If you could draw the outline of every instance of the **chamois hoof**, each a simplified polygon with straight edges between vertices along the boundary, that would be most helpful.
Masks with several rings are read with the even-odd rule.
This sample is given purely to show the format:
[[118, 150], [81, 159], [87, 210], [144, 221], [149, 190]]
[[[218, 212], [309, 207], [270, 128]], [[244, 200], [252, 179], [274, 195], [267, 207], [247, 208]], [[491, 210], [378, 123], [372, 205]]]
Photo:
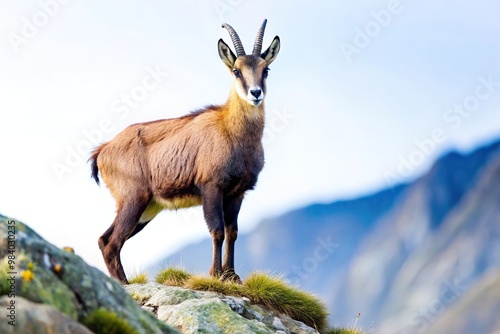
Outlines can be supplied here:
[[242, 284], [242, 282], [239, 276], [239, 275], [236, 274], [234, 270], [227, 270], [220, 276], [220, 280], [222, 281], [226, 281], [231, 282], [238, 284]]

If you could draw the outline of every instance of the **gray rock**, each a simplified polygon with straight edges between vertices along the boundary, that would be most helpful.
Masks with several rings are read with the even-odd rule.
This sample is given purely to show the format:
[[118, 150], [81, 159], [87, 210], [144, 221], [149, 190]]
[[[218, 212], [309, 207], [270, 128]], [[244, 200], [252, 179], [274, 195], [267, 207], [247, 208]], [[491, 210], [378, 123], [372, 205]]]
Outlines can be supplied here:
[[[151, 313], [141, 309], [130, 295], [125, 291], [120, 283], [110, 278], [95, 268], [88, 265], [77, 255], [69, 251], [59, 249], [46, 241], [30, 228], [22, 223], [0, 215], [0, 294], [6, 294], [10, 288], [6, 281], [7, 272], [15, 271], [15, 289], [16, 295], [37, 303], [50, 305], [75, 321], [82, 321], [91, 312], [99, 308], [114, 312], [131, 324], [139, 333], [178, 333], [174, 329], [156, 319]], [[15, 258], [12, 271], [8, 267], [8, 257], [9, 231], [11, 226], [15, 226], [15, 241], [13, 245]]]
[[229, 334], [236, 333], [247, 333], [270, 334], [275, 332], [262, 323], [252, 320], [246, 319], [236, 313], [226, 304], [216, 297], [210, 299], [191, 299], [177, 305], [160, 306], [158, 310], [158, 318], [161, 320], [171, 324], [178, 328], [184, 333], [197, 333], [201, 332], [208, 333], [225, 333]]
[[[93, 334], [93, 332], [52, 306], [34, 303], [21, 297], [15, 297], [15, 319], [10, 325], [4, 318], [0, 323], [0, 332], [5, 334], [10, 333], [29, 334], [49, 334], [53, 333], [62, 334]], [[3, 295], [0, 299], [0, 307], [3, 311], [9, 306], [12, 299]]]
[[317, 334], [318, 332], [314, 329], [308, 326], [301, 322], [295, 320], [285, 315], [279, 315], [280, 320], [284, 327], [292, 334]]
[[133, 284], [124, 288], [139, 302], [149, 308], [155, 309], [158, 319], [174, 326], [184, 334], [199, 333], [259, 333], [300, 334], [319, 334], [314, 329], [283, 314], [277, 314], [260, 306], [251, 304], [250, 299], [224, 295], [212, 292], [195, 291], [177, 287], [170, 287], [155, 283]]

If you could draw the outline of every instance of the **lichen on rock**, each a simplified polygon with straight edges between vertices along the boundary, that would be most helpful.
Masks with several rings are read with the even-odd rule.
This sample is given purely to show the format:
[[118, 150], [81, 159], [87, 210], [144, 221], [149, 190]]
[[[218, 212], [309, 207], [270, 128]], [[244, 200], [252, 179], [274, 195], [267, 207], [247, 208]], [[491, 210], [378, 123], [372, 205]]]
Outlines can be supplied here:
[[[137, 333], [178, 333], [173, 328], [155, 318], [151, 313], [141, 309], [130, 295], [125, 291], [120, 283], [93, 267], [85, 263], [78, 255], [58, 248], [46, 241], [25, 224], [0, 215], [0, 267], [6, 265], [9, 254], [7, 245], [9, 241], [8, 232], [10, 226], [15, 226], [15, 270], [8, 270], [16, 272], [15, 279], [15, 290], [17, 306], [27, 308], [26, 312], [35, 314], [40, 304], [49, 305], [77, 323], [83, 321], [89, 313], [101, 308], [115, 313], [120, 317], [126, 320]], [[0, 295], [8, 295], [10, 287], [2, 283], [0, 287]], [[7, 271], [1, 269], [0, 276], [2, 280], [6, 279]], [[40, 331], [36, 333], [59, 333], [56, 331]], [[6, 297], [11, 299], [15, 297]]]

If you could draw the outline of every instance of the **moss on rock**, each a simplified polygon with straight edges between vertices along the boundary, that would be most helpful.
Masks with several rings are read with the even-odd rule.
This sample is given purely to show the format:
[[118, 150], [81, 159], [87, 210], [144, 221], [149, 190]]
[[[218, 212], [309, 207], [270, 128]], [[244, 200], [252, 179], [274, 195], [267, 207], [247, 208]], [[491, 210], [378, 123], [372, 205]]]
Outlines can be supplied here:
[[[130, 295], [125, 291], [120, 283], [85, 263], [78, 255], [58, 248], [46, 241], [30, 228], [22, 223], [0, 215], [0, 245], [4, 246], [8, 245], [8, 232], [10, 226], [15, 226], [15, 250], [16, 254], [15, 269], [18, 274], [16, 278], [16, 291], [18, 295], [34, 302], [53, 306], [73, 319], [81, 321], [90, 313], [97, 309], [104, 308], [115, 313], [121, 318], [127, 320], [137, 333], [173, 333], [177, 332], [166, 324], [159, 321], [150, 313], [141, 309]], [[8, 247], [0, 247], [0, 266], [4, 265], [8, 257]], [[1, 285], [0, 289], [5, 290], [10, 287]], [[146, 323], [150, 324], [147, 329], [142, 325]]]
[[82, 323], [88, 328], [92, 330], [96, 334], [137, 334], [138, 332], [133, 326], [124, 319], [120, 318], [117, 314], [111, 311], [101, 308], [100, 308], [93, 311], [83, 319]]

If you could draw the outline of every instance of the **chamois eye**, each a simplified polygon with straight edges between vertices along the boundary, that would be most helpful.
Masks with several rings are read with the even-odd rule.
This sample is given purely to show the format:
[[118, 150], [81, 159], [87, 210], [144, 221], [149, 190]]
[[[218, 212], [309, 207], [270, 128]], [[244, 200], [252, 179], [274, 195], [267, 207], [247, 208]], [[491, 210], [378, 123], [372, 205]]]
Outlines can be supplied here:
[[233, 73], [235, 76], [235, 77], [239, 78], [241, 75], [240, 71], [236, 69], [233, 69]]
[[265, 68], [263, 72], [263, 77], [266, 78], [268, 77], [270, 69], [269, 68]]

